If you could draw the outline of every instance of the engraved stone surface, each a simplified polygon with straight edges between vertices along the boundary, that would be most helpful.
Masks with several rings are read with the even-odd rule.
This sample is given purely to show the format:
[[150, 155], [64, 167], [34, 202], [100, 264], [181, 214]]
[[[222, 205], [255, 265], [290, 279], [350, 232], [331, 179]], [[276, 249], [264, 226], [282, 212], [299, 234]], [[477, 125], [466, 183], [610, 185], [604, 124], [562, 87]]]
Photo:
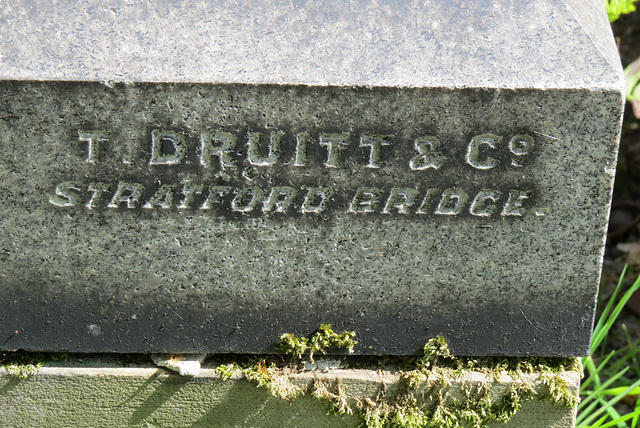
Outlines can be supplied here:
[[418, 352], [430, 337], [445, 335], [454, 353], [464, 355], [578, 355], [587, 354], [615, 167], [624, 85], [606, 14], [599, 0], [494, 1], [477, 2], [336, 2], [322, 7], [311, 2], [236, 2], [163, 4], [83, 1], [34, 7], [28, 0], [0, 6], [0, 264], [0, 349], [61, 350], [92, 352], [271, 352], [284, 332], [307, 335], [326, 322], [337, 330], [356, 330], [359, 354], [405, 354]]

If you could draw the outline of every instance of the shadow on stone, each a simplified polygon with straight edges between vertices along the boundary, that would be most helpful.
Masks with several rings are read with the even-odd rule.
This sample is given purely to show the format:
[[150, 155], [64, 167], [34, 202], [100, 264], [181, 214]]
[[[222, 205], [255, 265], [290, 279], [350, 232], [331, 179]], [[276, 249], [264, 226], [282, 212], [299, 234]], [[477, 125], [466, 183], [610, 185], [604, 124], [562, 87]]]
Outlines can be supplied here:
[[224, 426], [233, 427], [246, 427], [303, 426], [308, 428], [341, 427], [351, 427], [358, 426], [361, 421], [357, 416], [341, 415], [330, 415], [330, 402], [313, 398], [302, 397], [289, 401], [271, 396], [268, 392], [252, 383], [244, 381], [229, 382], [229, 386], [222, 399], [190, 426], [203, 428], [217, 426], [224, 420]]
[[4, 384], [0, 386], [0, 396], [4, 395], [6, 393], [15, 388], [21, 383], [25, 380], [24, 379], [16, 377], [10, 377]]
[[176, 394], [189, 382], [190, 378], [186, 377], [171, 376], [167, 377], [164, 380], [158, 379], [155, 374], [136, 391], [141, 392], [144, 387], [150, 385], [156, 380], [161, 383], [155, 390], [133, 413], [129, 421], [132, 426], [143, 422], [158, 409], [161, 407]]

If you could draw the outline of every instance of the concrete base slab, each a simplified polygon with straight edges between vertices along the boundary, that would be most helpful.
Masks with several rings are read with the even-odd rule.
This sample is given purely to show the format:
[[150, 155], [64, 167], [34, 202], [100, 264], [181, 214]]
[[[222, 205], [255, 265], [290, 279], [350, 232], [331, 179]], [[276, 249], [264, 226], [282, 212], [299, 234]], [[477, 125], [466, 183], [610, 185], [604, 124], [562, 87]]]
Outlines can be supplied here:
[[[448, 379], [432, 374], [420, 380], [419, 385], [409, 385], [413, 378], [395, 369], [335, 369], [294, 371], [257, 366], [252, 381], [246, 379], [247, 373], [237, 368], [222, 373], [213, 362], [205, 365], [197, 376], [181, 376], [176, 372], [150, 365], [122, 366], [115, 357], [103, 358], [84, 358], [70, 362], [49, 362], [34, 375], [22, 377], [0, 368], [0, 427], [52, 426], [102, 427], [357, 427], [363, 423], [363, 409], [369, 409], [369, 417], [399, 403], [414, 403], [417, 408], [428, 409], [439, 396], [449, 404], [441, 408], [448, 411], [454, 397], [463, 402], [466, 396], [480, 397], [482, 391], [491, 391], [488, 395], [494, 404], [508, 400], [510, 392], [530, 387], [536, 396], [522, 400], [521, 409], [506, 423], [494, 421], [485, 426], [494, 427], [566, 428], [575, 426], [575, 406], [568, 407], [549, 396], [549, 379], [545, 373], [486, 373], [467, 371]], [[578, 397], [580, 373], [567, 371], [553, 376], [565, 386], [565, 397]], [[327, 414], [341, 407], [353, 409], [353, 415]], [[264, 387], [258, 387], [257, 381], [262, 381]], [[269, 391], [287, 398], [276, 397]]]

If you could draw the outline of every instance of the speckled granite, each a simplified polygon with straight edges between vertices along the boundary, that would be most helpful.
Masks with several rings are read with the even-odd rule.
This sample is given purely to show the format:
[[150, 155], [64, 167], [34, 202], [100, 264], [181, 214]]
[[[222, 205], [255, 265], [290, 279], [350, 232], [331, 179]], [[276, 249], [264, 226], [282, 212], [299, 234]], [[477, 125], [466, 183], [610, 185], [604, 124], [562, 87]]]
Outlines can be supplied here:
[[[2, 62], [0, 66], [0, 263], [0, 349], [61, 350], [96, 352], [272, 352], [282, 333], [310, 334], [322, 323], [332, 323], [335, 330], [356, 330], [359, 354], [404, 354], [418, 352], [429, 338], [444, 334], [454, 353], [468, 355], [581, 355], [587, 353], [615, 166], [624, 85], [601, 3], [590, 1], [491, 1], [476, 9], [431, 1], [425, 8], [399, 3], [366, 4], [360, 12], [342, 3], [324, 12], [309, 4], [260, 7], [227, 2], [215, 10], [201, 3], [174, 7], [117, 5], [107, 10], [95, 2], [79, 2], [73, 13], [14, 3], [0, 8]], [[441, 23], [456, 16], [456, 31]]]

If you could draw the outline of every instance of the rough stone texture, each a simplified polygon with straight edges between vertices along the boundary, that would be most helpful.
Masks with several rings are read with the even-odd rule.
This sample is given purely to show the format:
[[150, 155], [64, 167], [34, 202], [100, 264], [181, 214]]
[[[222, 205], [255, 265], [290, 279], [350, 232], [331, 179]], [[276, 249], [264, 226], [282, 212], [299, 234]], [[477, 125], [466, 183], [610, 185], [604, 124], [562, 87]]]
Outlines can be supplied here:
[[587, 353], [616, 157], [624, 84], [601, 1], [505, 1], [484, 1], [472, 7], [463, 2], [378, 2], [332, 3], [331, 9], [293, 1], [267, 6], [247, 3], [141, 5], [117, 4], [106, 8], [97, 2], [31, 6], [29, 1], [1, 5], [0, 12], [0, 151], [0, 261], [0, 349], [61, 350], [89, 352], [270, 352], [284, 332], [309, 335], [322, 323], [332, 323], [335, 330], [356, 330], [361, 354], [404, 354], [418, 352], [427, 340], [439, 334], [446, 336], [453, 353], [461, 355], [581, 355]]
[[[40, 426], [145, 427], [150, 426], [201, 427], [272, 427], [276, 426], [299, 427], [357, 427], [362, 421], [356, 416], [328, 415], [329, 405], [328, 401], [305, 397], [288, 401], [271, 396], [267, 390], [243, 379], [221, 380], [213, 368], [205, 368], [197, 377], [183, 377], [164, 369], [148, 367], [121, 368], [111, 360], [94, 360], [87, 358], [81, 363], [48, 363], [34, 376], [24, 379], [8, 375], [0, 368], [0, 424], [7, 427]], [[330, 382], [338, 380], [356, 395], [375, 397], [384, 383], [387, 388], [394, 388], [398, 379], [396, 372], [373, 370], [348, 370], [310, 371], [290, 376], [290, 380], [300, 387], [310, 386], [314, 379]], [[535, 399], [522, 401], [522, 409], [507, 423], [490, 423], [488, 427], [549, 428], [571, 428], [575, 426], [575, 409]], [[461, 382], [480, 382], [489, 387], [495, 382], [492, 376], [484, 376], [479, 373], [467, 373], [453, 381], [453, 389], [460, 388]], [[566, 377], [570, 389], [577, 394], [580, 374], [568, 371]], [[515, 385], [507, 375], [501, 375], [501, 387], [506, 389]], [[539, 384], [538, 372], [528, 376], [534, 384]]]
[[325, 3], [289, 0], [262, 2], [226, 0], [210, 4], [198, 0], [146, 2], [113, 1], [107, 4], [93, 0], [63, 1], [47, 4], [25, 0], [4, 3], [0, 11], [2, 74], [6, 79], [242, 83], [261, 83], [352, 86], [414, 87], [593, 88], [620, 88], [619, 75], [610, 71], [620, 66], [603, 5], [597, 0], [485, 0], [471, 3], [461, 0], [383, 1], [334, 1], [329, 8]]

